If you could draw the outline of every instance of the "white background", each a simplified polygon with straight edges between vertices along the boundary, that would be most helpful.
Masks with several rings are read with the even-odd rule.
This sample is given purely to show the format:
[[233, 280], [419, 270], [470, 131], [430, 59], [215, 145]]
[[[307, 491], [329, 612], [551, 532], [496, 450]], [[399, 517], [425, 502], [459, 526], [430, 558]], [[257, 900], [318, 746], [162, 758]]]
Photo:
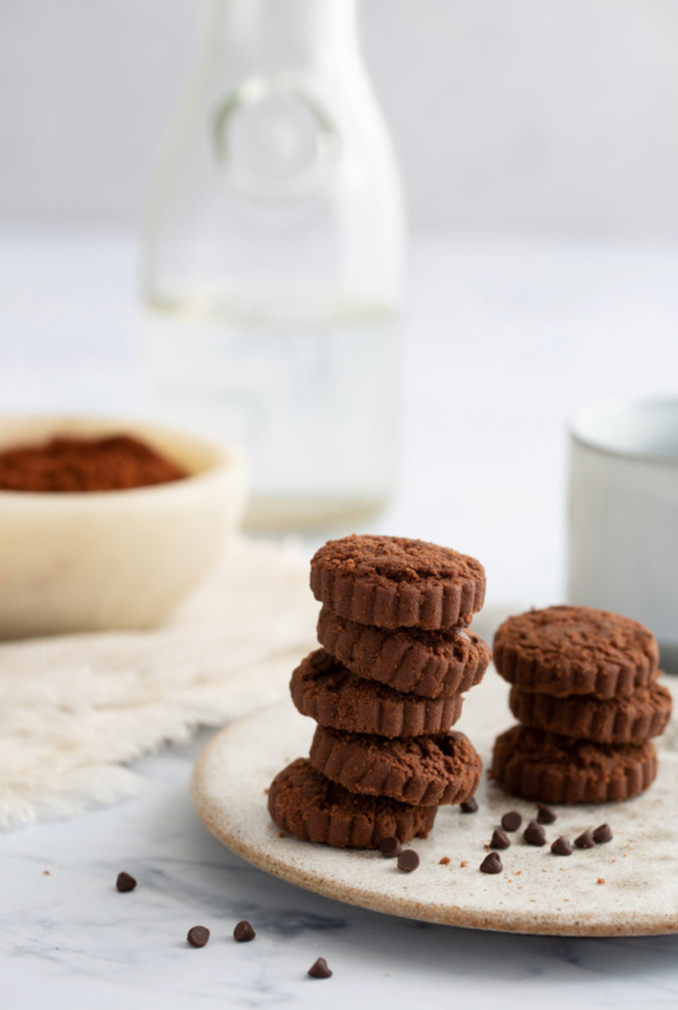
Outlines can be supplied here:
[[[678, 4], [675, 0], [362, 0], [365, 52], [402, 161], [413, 226], [592, 231], [675, 234], [678, 226]], [[0, 216], [134, 221], [142, 204], [153, 151], [194, 53], [202, 0], [2, 0], [0, 28]]]
[[[484, 560], [490, 579], [490, 603], [500, 607], [557, 602], [564, 597], [567, 418], [578, 407], [601, 398], [672, 393], [678, 383], [678, 0], [361, 0], [364, 47], [400, 155], [413, 227], [405, 430], [406, 442], [399, 496], [386, 530], [457, 545]], [[135, 410], [130, 388], [139, 309], [138, 223], [154, 151], [196, 51], [203, 0], [2, 0], [0, 53], [0, 222], [3, 226], [0, 312], [0, 409]]]

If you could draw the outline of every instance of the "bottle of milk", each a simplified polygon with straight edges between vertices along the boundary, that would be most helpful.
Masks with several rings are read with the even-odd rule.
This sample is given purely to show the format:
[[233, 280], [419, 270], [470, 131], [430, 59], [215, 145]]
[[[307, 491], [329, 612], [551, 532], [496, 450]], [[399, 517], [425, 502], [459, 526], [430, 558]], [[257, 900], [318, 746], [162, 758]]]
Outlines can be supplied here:
[[358, 47], [356, 0], [210, 0], [199, 57], [173, 120], [156, 171], [148, 204], [145, 244], [144, 373], [156, 412], [208, 429], [240, 445], [249, 459], [254, 490], [245, 525], [253, 530], [353, 528], [380, 511], [390, 494], [395, 476], [399, 387], [399, 337], [404, 246], [404, 214], [395, 155]]

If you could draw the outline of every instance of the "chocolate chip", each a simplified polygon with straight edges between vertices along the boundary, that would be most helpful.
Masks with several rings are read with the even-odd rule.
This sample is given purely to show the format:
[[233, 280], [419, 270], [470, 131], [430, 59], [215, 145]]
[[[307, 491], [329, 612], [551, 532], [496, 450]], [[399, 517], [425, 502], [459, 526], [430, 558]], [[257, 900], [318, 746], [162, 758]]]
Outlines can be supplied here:
[[117, 890], [122, 893], [134, 890], [137, 885], [137, 880], [126, 872], [120, 872], [117, 877], [116, 886]]
[[397, 865], [400, 870], [407, 872], [411, 872], [417, 869], [420, 863], [419, 857], [416, 851], [409, 849], [401, 852], [398, 856]]
[[480, 866], [480, 872], [487, 874], [497, 874], [502, 872], [503, 866], [500, 856], [497, 852], [490, 852], [483, 861]]
[[565, 836], [561, 836], [551, 844], [551, 853], [562, 856], [567, 856], [573, 854], [573, 848], [569, 840]]
[[542, 846], [547, 843], [544, 830], [536, 821], [531, 821], [525, 831], [523, 837], [528, 844], [536, 846]]
[[613, 838], [613, 834], [608, 824], [604, 823], [593, 831], [593, 838], [596, 844], [602, 844], [611, 841]]
[[318, 958], [308, 971], [308, 975], [317, 979], [325, 979], [331, 977], [333, 973], [329, 968], [325, 959], [323, 958]]
[[241, 920], [235, 927], [233, 933], [234, 939], [239, 942], [248, 942], [253, 940], [256, 935], [255, 931], [249, 922], [245, 920]]
[[383, 856], [387, 858], [392, 858], [398, 856], [402, 850], [401, 844], [397, 838], [393, 837], [389, 837], [382, 840], [380, 844], [380, 851]]
[[555, 822], [557, 818], [557, 816], [553, 810], [544, 804], [537, 804], [538, 815], [537, 816], [537, 822], [540, 824], [551, 824]]
[[513, 832], [519, 829], [522, 824], [522, 816], [516, 811], [510, 811], [503, 815], [501, 822], [502, 827], [507, 831]]
[[188, 943], [194, 947], [200, 948], [206, 945], [210, 937], [210, 930], [203, 926], [195, 926], [188, 931], [187, 938]]
[[464, 813], [473, 813], [477, 812], [478, 808], [478, 804], [474, 797], [465, 802], [460, 804], [461, 812]]
[[495, 829], [490, 843], [490, 849], [507, 849], [511, 844], [510, 840], [504, 831], [500, 829]]
[[584, 832], [578, 837], [575, 840], [575, 844], [578, 848], [583, 849], [593, 848], [596, 844], [592, 830], [589, 829]]

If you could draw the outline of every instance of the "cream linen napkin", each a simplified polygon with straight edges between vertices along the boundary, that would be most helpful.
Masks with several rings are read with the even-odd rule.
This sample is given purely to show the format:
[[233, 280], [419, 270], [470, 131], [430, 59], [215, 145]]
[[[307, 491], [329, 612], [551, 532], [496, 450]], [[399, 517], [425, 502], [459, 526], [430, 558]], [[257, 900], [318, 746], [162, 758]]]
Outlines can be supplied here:
[[309, 562], [296, 547], [240, 539], [233, 542], [218, 569], [165, 626], [153, 631], [72, 635], [0, 645], [0, 828], [13, 828], [35, 820], [71, 816], [98, 805], [109, 804], [138, 791], [144, 782], [126, 764], [169, 743], [184, 742], [199, 725], [218, 726], [259, 706], [287, 696], [290, 674], [300, 658], [314, 646], [318, 607], [308, 587]]

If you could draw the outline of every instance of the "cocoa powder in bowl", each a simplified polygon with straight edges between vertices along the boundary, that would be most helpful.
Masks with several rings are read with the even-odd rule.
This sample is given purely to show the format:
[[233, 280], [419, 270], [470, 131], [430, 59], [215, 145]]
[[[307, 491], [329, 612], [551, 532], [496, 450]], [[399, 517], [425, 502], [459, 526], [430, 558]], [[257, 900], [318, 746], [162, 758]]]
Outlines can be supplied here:
[[44, 444], [21, 446], [0, 451], [0, 491], [65, 493], [113, 491], [136, 488], [172, 482], [188, 476], [185, 471], [142, 441], [128, 435], [113, 435], [100, 438], [57, 437]]

